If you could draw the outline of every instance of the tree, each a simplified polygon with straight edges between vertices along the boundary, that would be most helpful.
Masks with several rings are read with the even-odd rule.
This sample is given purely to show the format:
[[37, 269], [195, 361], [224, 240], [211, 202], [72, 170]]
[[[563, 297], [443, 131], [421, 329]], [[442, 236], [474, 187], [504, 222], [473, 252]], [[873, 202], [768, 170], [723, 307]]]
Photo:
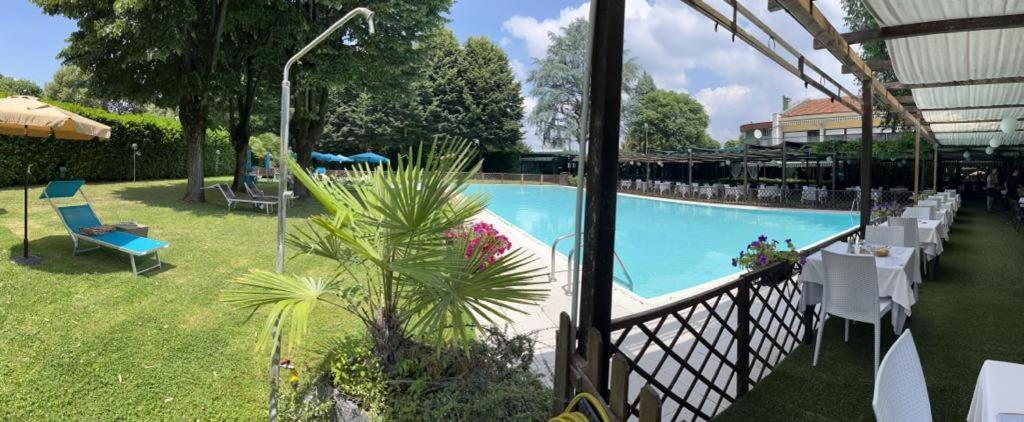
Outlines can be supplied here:
[[465, 54], [451, 30], [444, 29], [436, 33], [426, 44], [431, 53], [420, 81], [414, 86], [420, 97], [423, 128], [430, 134], [445, 134], [467, 138], [473, 137], [467, 131], [467, 120], [471, 111], [470, 94], [467, 80], [462, 73], [465, 69]]
[[[301, 167], [307, 168], [311, 165], [313, 148], [323, 135], [331, 105], [328, 101], [332, 91], [350, 93], [393, 93], [397, 95], [407, 88], [410, 80], [418, 75], [419, 64], [428, 57], [429, 51], [421, 47], [424, 40], [442, 27], [453, 0], [368, 0], [359, 4], [374, 11], [376, 15], [376, 34], [369, 36], [366, 25], [349, 24], [332, 42], [325, 42], [304, 58], [301, 64], [293, 68], [292, 89], [294, 111], [291, 121], [291, 146]], [[335, 1], [322, 0], [315, 2], [293, 2], [301, 20], [290, 30], [299, 35], [300, 46], [309, 42], [351, 9], [338, 7]], [[305, 186], [296, 186], [296, 194], [304, 196]]]
[[640, 102], [643, 97], [652, 92], [658, 89], [651, 75], [647, 72], [643, 71], [631, 93], [630, 93], [622, 110], [622, 127], [628, 131], [630, 124], [633, 119]]
[[42, 89], [32, 81], [0, 75], [0, 92], [4, 92], [16, 95], [26, 95], [38, 97], [41, 97], [43, 93]]
[[325, 151], [345, 153], [372, 151], [388, 155], [397, 154], [416, 144], [425, 137], [422, 119], [421, 105], [416, 95], [384, 95], [377, 93], [362, 92], [358, 93], [335, 91], [330, 94], [330, 102], [335, 105], [329, 114], [324, 137], [320, 144]]
[[[527, 119], [544, 145], [555, 147], [567, 147], [573, 142], [578, 142], [584, 122], [582, 120], [583, 85], [585, 77], [586, 55], [589, 33], [589, 26], [586, 20], [578, 19], [567, 26], [561, 35], [549, 33], [552, 42], [543, 58], [535, 60], [535, 68], [530, 71], [528, 81], [532, 86], [530, 93], [538, 102]], [[638, 68], [631, 58], [623, 61], [623, 92], [627, 97], [632, 92], [638, 72]]]
[[461, 74], [469, 94], [469, 112], [464, 123], [466, 132], [466, 137], [479, 140], [480, 152], [503, 151], [512, 151], [523, 136], [522, 121], [524, 110], [520, 84], [515, 78], [507, 56], [500, 47], [484, 37], [470, 37], [465, 44]]
[[519, 83], [515, 80], [505, 52], [485, 38], [470, 38], [462, 47], [450, 30], [441, 30], [423, 43], [423, 48], [431, 52], [429, 59], [419, 67], [418, 74], [402, 93], [334, 90], [329, 101], [335, 105], [328, 115], [328, 125], [325, 129], [325, 139], [321, 144], [324, 149], [334, 152], [370, 150], [398, 153], [433, 135], [447, 135], [479, 140], [479, 148], [484, 152], [515, 150], [518, 142], [522, 137], [522, 99]]
[[105, 102], [92, 92], [90, 85], [91, 76], [78, 67], [71, 65], [61, 65], [54, 74], [52, 80], [45, 85], [44, 90], [45, 95], [48, 99], [85, 105], [91, 107], [100, 108], [104, 108]]
[[68, 37], [69, 44], [60, 54], [66, 63], [78, 66], [92, 76], [99, 95], [177, 108], [184, 139], [188, 145], [186, 201], [203, 202], [203, 153], [210, 106], [212, 102], [215, 82], [220, 80], [217, 74], [222, 34], [229, 0], [196, 0], [175, 3], [171, 8], [167, 2], [156, 0], [139, 0], [127, 2], [113, 2], [102, 0], [31, 0], [50, 15], [62, 15], [77, 21], [78, 28]]
[[727, 141], [722, 144], [723, 148], [740, 148], [745, 145], [745, 141], [743, 135], [741, 135], [736, 139]]
[[704, 109], [703, 105], [685, 93], [656, 89], [641, 98], [627, 133], [627, 138], [624, 148], [630, 151], [643, 151], [645, 135], [648, 149], [653, 150], [684, 151], [688, 148], [718, 148], [719, 144], [708, 136], [706, 132], [709, 122], [709, 118]]
[[278, 343], [286, 326], [288, 348], [299, 344], [315, 305], [331, 305], [348, 310], [363, 322], [383, 369], [393, 369], [412, 339], [436, 345], [467, 345], [472, 331], [501, 320], [509, 320], [508, 312], [522, 312], [515, 308], [544, 299], [544, 288], [534, 280], [536, 270], [523, 268], [532, 260], [522, 248], [499, 254], [489, 251], [490, 239], [469, 242], [462, 231], [470, 220], [487, 206], [482, 194], [463, 195], [471, 179], [481, 168], [469, 141], [443, 141], [425, 151], [422, 145], [403, 159], [397, 159], [393, 170], [364, 165], [355, 169], [353, 179], [364, 181], [359, 184], [317, 179], [292, 160], [289, 164], [296, 176], [325, 208], [326, 214], [309, 218], [309, 227], [290, 238], [289, 242], [304, 252], [336, 261], [333, 276], [321, 278], [253, 271], [243, 276], [222, 293], [221, 300], [244, 309], [269, 308], [260, 344]]
[[[259, 105], [263, 105], [269, 116], [278, 111], [277, 96], [269, 95], [280, 79], [282, 67], [298, 41], [291, 31], [267, 31], [273, 27], [290, 27], [298, 24], [299, 20], [293, 7], [282, 1], [258, 2], [233, 2], [225, 24], [224, 44], [223, 101], [227, 103], [226, 123], [235, 155], [235, 166], [232, 185], [232, 189], [241, 189], [246, 175], [246, 156], [253, 127], [254, 113]], [[270, 100], [260, 104], [258, 97], [264, 95]]]

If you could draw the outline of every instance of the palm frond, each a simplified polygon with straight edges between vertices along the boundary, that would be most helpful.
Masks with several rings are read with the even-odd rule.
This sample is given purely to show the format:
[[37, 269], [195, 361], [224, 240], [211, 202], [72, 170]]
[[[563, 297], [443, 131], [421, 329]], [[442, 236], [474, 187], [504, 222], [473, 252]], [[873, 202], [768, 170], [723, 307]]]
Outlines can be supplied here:
[[270, 308], [265, 325], [258, 339], [258, 346], [262, 347], [280, 339], [283, 326], [288, 326], [288, 348], [299, 344], [308, 327], [309, 316], [317, 303], [322, 302], [338, 305], [329, 298], [335, 294], [341, 283], [336, 279], [324, 279], [280, 274], [258, 270], [254, 270], [233, 281], [233, 286], [221, 292], [220, 300], [238, 308], [253, 310], [265, 307]]

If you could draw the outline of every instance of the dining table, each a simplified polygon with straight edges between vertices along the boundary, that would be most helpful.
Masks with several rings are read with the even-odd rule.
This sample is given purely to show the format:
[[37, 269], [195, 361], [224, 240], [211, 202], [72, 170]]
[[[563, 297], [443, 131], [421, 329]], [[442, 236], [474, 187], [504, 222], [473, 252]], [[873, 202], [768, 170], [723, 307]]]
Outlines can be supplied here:
[[[934, 257], [942, 254], [943, 250], [943, 239], [948, 237], [948, 231], [943, 230], [945, 227], [940, 220], [918, 220], [918, 235], [920, 243], [926, 254], [930, 257]], [[888, 226], [889, 222], [883, 222], [879, 226]], [[945, 238], [943, 233], [947, 233]]]
[[[878, 275], [879, 296], [891, 298], [893, 302], [893, 309], [891, 313], [892, 328], [895, 334], [901, 333], [908, 317], [911, 315], [911, 310], [917, 299], [913, 286], [922, 282], [920, 269], [919, 256], [912, 247], [888, 246], [889, 252], [888, 256], [874, 258]], [[822, 301], [826, 273], [821, 250], [808, 256], [797, 281], [803, 285], [801, 303], [806, 311]], [[848, 244], [844, 242], [835, 242], [824, 249], [829, 251], [846, 254]]]
[[983, 364], [977, 380], [972, 400], [966, 420], [970, 422], [1017, 422], [1024, 421], [1024, 365], [1020, 364], [993, 360], [986, 360]]

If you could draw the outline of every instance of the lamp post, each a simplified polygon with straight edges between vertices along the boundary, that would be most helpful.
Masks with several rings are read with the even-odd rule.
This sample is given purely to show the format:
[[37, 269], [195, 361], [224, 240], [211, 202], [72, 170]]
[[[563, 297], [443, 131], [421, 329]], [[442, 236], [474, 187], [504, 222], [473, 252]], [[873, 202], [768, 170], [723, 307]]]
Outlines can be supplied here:
[[131, 143], [132, 154], [133, 172], [133, 182], [137, 181], [136, 162], [136, 157], [142, 154], [138, 151], [138, 147], [137, 143]]
[[219, 159], [221, 152], [219, 149], [215, 149], [215, 174], [219, 176]]
[[[284, 273], [284, 250], [287, 203], [286, 195], [288, 175], [287, 163], [289, 147], [290, 97], [290, 87], [289, 72], [292, 66], [313, 49], [357, 15], [362, 15], [367, 21], [369, 35], [375, 34], [373, 16], [374, 12], [366, 8], [360, 7], [352, 10], [343, 16], [300, 50], [286, 62], [282, 73], [280, 115], [281, 115], [279, 160], [280, 176], [278, 183], [278, 220], [275, 269], [277, 273]], [[277, 417], [277, 383], [279, 375], [280, 342], [278, 339], [274, 345], [271, 364], [269, 411], [268, 416], [269, 421], [274, 422]], [[276, 321], [274, 325], [274, 333], [278, 330], [280, 321]]]

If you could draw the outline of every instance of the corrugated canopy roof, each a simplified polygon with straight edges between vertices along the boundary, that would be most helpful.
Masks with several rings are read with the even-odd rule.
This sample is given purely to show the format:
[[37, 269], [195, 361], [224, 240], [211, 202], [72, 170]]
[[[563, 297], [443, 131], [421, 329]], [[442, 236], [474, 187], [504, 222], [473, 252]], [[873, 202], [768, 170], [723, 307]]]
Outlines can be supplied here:
[[[1024, 118], [1024, 83], [1016, 83], [1015, 78], [1024, 77], [1024, 28], [1010, 26], [1001, 28], [959, 31], [886, 39], [886, 43], [896, 76], [902, 84], [943, 84], [960, 86], [911, 87], [914, 102], [927, 122], [973, 121], [959, 124], [932, 124], [931, 128], [942, 145], [982, 146], [995, 136], [1000, 136], [1004, 144], [1024, 144], [1024, 137], [1019, 131], [1007, 135], [999, 132], [998, 121], [1006, 117]], [[863, 0], [883, 28], [911, 24], [1024, 14], [1024, 0]], [[987, 79], [1003, 79], [989, 84]]]

